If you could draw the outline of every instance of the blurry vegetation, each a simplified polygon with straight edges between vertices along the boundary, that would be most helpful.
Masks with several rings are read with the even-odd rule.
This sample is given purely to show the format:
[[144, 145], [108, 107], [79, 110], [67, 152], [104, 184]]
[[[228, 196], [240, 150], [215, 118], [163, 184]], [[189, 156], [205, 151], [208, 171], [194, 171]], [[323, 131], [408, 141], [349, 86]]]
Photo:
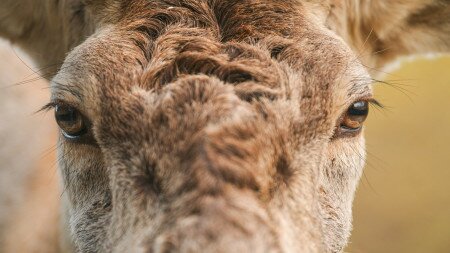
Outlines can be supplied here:
[[391, 84], [375, 84], [376, 97], [387, 107], [381, 110], [373, 108], [366, 131], [368, 154], [368, 162], [357, 195], [354, 208], [354, 229], [350, 246], [346, 252], [355, 253], [450, 253], [450, 57], [434, 59], [422, 59], [404, 62], [400, 69], [385, 77]]

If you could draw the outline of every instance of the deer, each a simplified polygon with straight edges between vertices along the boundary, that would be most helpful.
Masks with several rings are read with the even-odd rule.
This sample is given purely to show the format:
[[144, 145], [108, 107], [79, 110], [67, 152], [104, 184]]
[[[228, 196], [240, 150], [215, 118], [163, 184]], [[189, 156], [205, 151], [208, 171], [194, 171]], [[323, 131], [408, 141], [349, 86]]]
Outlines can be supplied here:
[[[58, 167], [61, 189], [57, 207], [47, 211], [59, 213], [53, 221], [46, 223], [49, 231], [57, 231], [58, 236], [50, 243], [55, 252], [343, 252], [352, 230], [352, 202], [364, 167], [365, 153], [363, 132], [370, 105], [379, 105], [372, 88], [377, 71], [400, 57], [426, 53], [448, 53], [450, 49], [450, 0], [403, 0], [282, 0], [1, 0], [0, 5], [0, 35], [29, 54], [50, 80], [51, 99], [41, 110], [53, 110], [59, 127], [58, 150]], [[0, 232], [3, 237], [15, 229], [12, 225]], [[35, 234], [27, 240], [37, 240], [41, 235]]]

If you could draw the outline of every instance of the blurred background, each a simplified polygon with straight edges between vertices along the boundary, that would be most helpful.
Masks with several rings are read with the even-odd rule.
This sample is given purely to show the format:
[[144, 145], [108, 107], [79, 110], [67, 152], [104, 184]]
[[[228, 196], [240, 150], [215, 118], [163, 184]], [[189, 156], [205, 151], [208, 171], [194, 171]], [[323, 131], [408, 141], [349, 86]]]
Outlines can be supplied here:
[[[31, 61], [17, 49], [13, 49], [7, 42], [0, 40], [0, 253], [5, 252], [30, 253], [35, 252], [53, 252], [51, 248], [52, 244], [45, 242], [53, 240], [57, 233], [51, 233], [51, 223], [55, 218], [53, 210], [58, 210], [58, 199], [60, 195], [58, 188], [58, 178], [55, 155], [56, 129], [52, 113], [36, 113], [49, 99], [48, 83], [43, 80], [33, 71]], [[9, 231], [2, 234], [1, 231]]]
[[365, 131], [367, 143], [368, 158], [364, 174], [359, 187], [354, 205], [354, 228], [348, 252], [357, 253], [446, 253], [450, 252], [450, 58], [421, 58], [402, 62], [400, 68], [383, 77], [389, 83], [375, 85], [376, 98], [387, 108], [379, 110], [373, 107]]
[[[422, 58], [403, 62], [400, 68], [384, 76], [388, 83], [375, 85], [376, 97], [385, 105], [385, 109], [378, 110], [373, 108], [366, 130], [368, 157], [367, 165], [357, 193], [354, 209], [354, 229], [350, 244], [346, 251], [354, 253], [417, 253], [450, 253], [450, 57], [431, 59]], [[0, 41], [0, 98], [3, 108], [0, 112], [0, 198], [0, 210], [6, 211], [5, 206], [11, 206], [17, 199], [1, 195], [1, 189], [13, 184], [18, 184], [27, 177], [23, 170], [31, 170], [38, 164], [45, 165], [39, 172], [49, 174], [48, 180], [53, 181], [57, 179], [53, 151], [56, 137], [52, 134], [55, 130], [51, 113], [47, 114], [32, 114], [48, 101], [48, 92], [45, 82], [40, 81], [38, 77], [27, 65], [31, 66], [30, 60], [19, 53], [13, 51], [10, 45]], [[2, 171], [2, 166], [10, 169]]]

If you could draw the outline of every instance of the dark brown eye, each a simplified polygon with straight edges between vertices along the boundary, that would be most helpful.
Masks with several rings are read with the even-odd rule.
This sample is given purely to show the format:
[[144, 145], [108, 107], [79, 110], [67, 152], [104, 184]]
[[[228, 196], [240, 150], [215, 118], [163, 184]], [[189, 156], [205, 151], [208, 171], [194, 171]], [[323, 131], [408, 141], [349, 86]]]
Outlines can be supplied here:
[[369, 103], [366, 101], [359, 101], [354, 103], [349, 107], [347, 111], [343, 117], [341, 122], [339, 131], [343, 134], [347, 134], [358, 133], [361, 129], [368, 115], [369, 111]]
[[55, 110], [55, 118], [64, 136], [69, 139], [76, 139], [80, 137], [86, 133], [86, 126], [83, 118], [80, 112], [76, 109], [70, 106], [62, 105], [56, 105]]

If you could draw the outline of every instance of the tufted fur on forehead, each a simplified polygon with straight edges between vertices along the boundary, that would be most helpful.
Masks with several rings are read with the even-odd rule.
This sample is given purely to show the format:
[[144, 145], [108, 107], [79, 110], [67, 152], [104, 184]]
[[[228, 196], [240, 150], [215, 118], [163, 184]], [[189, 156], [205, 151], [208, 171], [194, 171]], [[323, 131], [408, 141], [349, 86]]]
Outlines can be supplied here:
[[[183, 76], [202, 74], [215, 77], [228, 84], [233, 84], [235, 90], [241, 98], [250, 101], [261, 96], [271, 99], [278, 97], [286, 98], [291, 96], [292, 91], [285, 79], [296, 71], [301, 80], [308, 84], [304, 89], [305, 97], [311, 97], [314, 89], [322, 89], [320, 96], [331, 100], [329, 86], [339, 77], [351, 82], [368, 82], [362, 72], [356, 73], [345, 64], [353, 54], [331, 33], [325, 29], [308, 23], [304, 18], [311, 14], [306, 11], [298, 14], [304, 6], [297, 1], [284, 1], [280, 3], [268, 1], [254, 2], [250, 5], [242, 1], [136, 1], [124, 7], [123, 16], [115, 27], [116, 36], [124, 36], [122, 41], [115, 39], [113, 44], [134, 45], [136, 50], [132, 50], [132, 57], [140, 66], [139, 77], [131, 82], [122, 82], [139, 86], [145, 89], [159, 89]], [[115, 56], [104, 56], [114, 62]], [[110, 76], [117, 76], [121, 72], [115, 72]], [[314, 85], [320, 78], [320, 86]], [[335, 63], [324, 64], [331, 60]], [[278, 22], [282, 19], [288, 22]], [[137, 12], [134, 8], [141, 10]]]
[[[271, 46], [272, 58], [276, 58], [286, 46], [295, 44], [299, 34], [318, 42], [320, 38], [312, 38], [320, 34], [316, 32], [307, 33], [304, 17], [309, 14], [305, 12], [298, 16], [303, 6], [297, 1], [285, 1], [279, 2], [263, 1], [248, 3], [243, 1], [136, 1], [131, 4], [127, 5], [118, 25], [125, 24], [120, 28], [127, 32], [136, 31], [143, 36], [136, 36], [132, 39], [136, 45], [141, 48], [147, 61], [151, 60], [150, 66], [144, 66], [149, 69], [162, 68], [156, 64], [166, 67], [164, 63], [178, 56], [178, 62], [183, 61], [189, 63], [186, 59], [182, 60], [190, 51], [198, 55], [191, 55], [191, 59], [209, 54], [215, 55], [222, 54], [228, 54], [232, 61], [244, 51], [249, 51], [247, 55], [254, 64], [264, 64], [258, 61], [267, 61], [253, 52], [237, 47], [233, 49], [233, 44], [229, 43], [225, 49], [222, 44], [228, 42], [243, 42], [247, 44], [254, 44], [262, 39]], [[211, 64], [216, 65], [218, 60], [226, 60], [223, 55], [208, 62], [197, 62], [188, 64], [200, 66], [204, 63], [208, 63], [205, 68], [212, 67]], [[153, 55], [154, 49], [164, 53], [163, 57]], [[239, 66], [244, 66], [247, 62], [241, 62]], [[179, 57], [178, 53], [185, 54]], [[158, 38], [163, 34], [164, 38]]]
[[[248, 6], [241, 2], [223, 1], [185, 1], [181, 4], [175, 1], [169, 5], [167, 0], [162, 4], [156, 1], [148, 3], [144, 1], [147, 12], [139, 12], [138, 16], [133, 9], [138, 7], [130, 5], [130, 15], [124, 14], [123, 20], [119, 22], [113, 36], [122, 37], [121, 40], [114, 39], [110, 44], [117, 49], [129, 43], [136, 47], [123, 56], [128, 58], [127, 62], [135, 61], [140, 67], [133, 80], [107, 80], [121, 75], [126, 79], [133, 72], [126, 68], [106, 74], [99, 72], [101, 81], [111, 85], [116, 97], [120, 97], [118, 91], [124, 85], [136, 85], [147, 90], [158, 90], [180, 78], [192, 75], [205, 75], [217, 78], [226, 84], [231, 84], [235, 92], [240, 98], [249, 102], [262, 98], [273, 100], [279, 98], [290, 99], [294, 88], [297, 96], [308, 98], [314, 97], [318, 101], [327, 101], [329, 107], [332, 100], [331, 86], [337, 78], [347, 75], [344, 63], [351, 54], [335, 37], [323, 30], [315, 31], [289, 26], [277, 26], [276, 22], [285, 15], [292, 16], [292, 11], [301, 8], [292, 6], [296, 1], [279, 4], [264, 2], [252, 6], [255, 10], [261, 9], [256, 16], [249, 10], [245, 10]], [[291, 39], [287, 34], [301, 34], [304, 39]], [[220, 18], [224, 15], [228, 15], [226, 24], [221, 26]], [[288, 80], [296, 71], [298, 80], [293, 83]], [[356, 73], [351, 82], [364, 82], [368, 80], [357, 80], [360, 76]], [[297, 23], [305, 22], [301, 16], [295, 15]], [[116, 55], [104, 56], [114, 63]], [[337, 64], [322, 64], [332, 59]], [[311, 110], [304, 110], [312, 115], [317, 112]], [[108, 49], [98, 48], [106, 55]], [[299, 82], [308, 83], [304, 88]], [[232, 20], [236, 13], [236, 23]]]

